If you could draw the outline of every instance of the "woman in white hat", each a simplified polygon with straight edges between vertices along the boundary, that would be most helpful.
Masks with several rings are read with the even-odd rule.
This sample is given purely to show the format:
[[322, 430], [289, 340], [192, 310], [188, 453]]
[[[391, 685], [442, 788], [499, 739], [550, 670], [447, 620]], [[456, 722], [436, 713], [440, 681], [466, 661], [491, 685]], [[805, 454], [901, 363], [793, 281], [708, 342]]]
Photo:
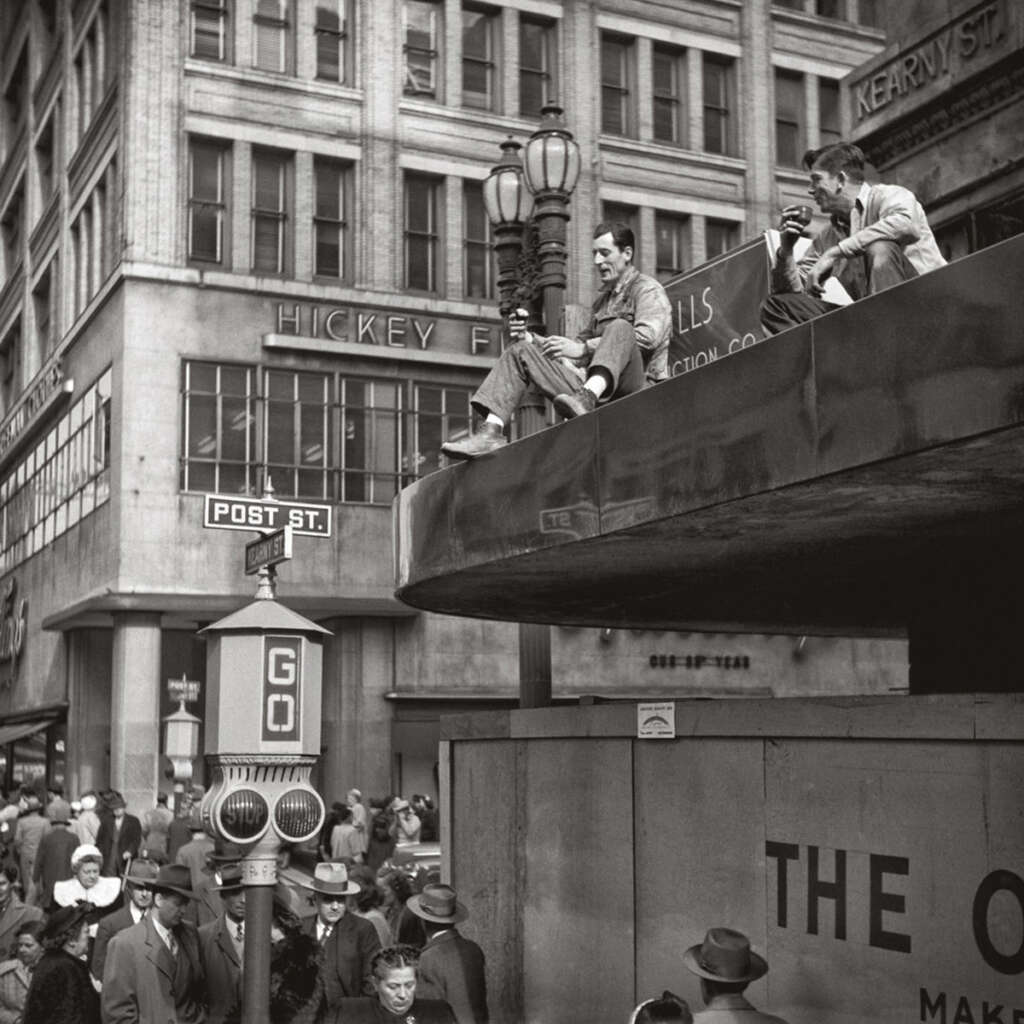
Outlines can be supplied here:
[[95, 938], [96, 924], [105, 912], [112, 911], [121, 891], [121, 879], [101, 876], [102, 855], [97, 847], [91, 844], [82, 844], [74, 850], [71, 857], [72, 877], [55, 883], [53, 897], [55, 904], [60, 907], [70, 907], [84, 901], [91, 905], [94, 911], [90, 916], [90, 936]]

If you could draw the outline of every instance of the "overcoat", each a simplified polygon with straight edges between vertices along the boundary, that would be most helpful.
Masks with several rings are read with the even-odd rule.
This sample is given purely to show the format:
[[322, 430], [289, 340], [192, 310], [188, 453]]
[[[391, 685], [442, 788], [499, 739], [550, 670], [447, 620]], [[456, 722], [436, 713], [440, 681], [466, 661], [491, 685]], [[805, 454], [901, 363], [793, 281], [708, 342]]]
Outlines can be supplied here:
[[418, 991], [425, 997], [445, 1000], [452, 1008], [458, 1024], [486, 1024], [489, 1019], [486, 994], [485, 959], [480, 946], [463, 936], [453, 927], [431, 937], [421, 952], [418, 970], [419, 984]]
[[208, 1018], [208, 1024], [222, 1024], [241, 1006], [242, 992], [242, 965], [237, 947], [228, 930], [223, 915], [218, 919], [199, 927], [200, 949], [206, 981]]
[[[371, 958], [380, 948], [380, 941], [373, 925], [364, 919], [347, 912], [335, 925], [331, 935], [319, 953], [323, 986], [328, 1008], [333, 1009], [344, 997], [356, 997], [366, 994], [371, 988], [369, 980]], [[315, 939], [317, 918], [315, 914], [303, 923], [302, 931]]]

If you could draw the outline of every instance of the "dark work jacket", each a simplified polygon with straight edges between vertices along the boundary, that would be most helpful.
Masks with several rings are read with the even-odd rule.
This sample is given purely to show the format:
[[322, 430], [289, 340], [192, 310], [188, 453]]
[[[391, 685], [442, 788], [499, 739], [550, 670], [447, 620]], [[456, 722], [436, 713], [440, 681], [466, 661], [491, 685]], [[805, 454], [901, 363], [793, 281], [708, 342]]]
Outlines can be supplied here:
[[99, 999], [89, 979], [86, 963], [73, 957], [62, 949], [45, 953], [34, 969], [26, 1000], [22, 1024], [100, 1024], [100, 1010]]
[[[365, 995], [373, 989], [370, 980], [370, 959], [381, 948], [377, 931], [371, 922], [347, 912], [335, 925], [332, 933], [318, 955], [325, 996], [328, 1010], [334, 1009], [342, 998]], [[303, 932], [315, 940], [317, 917], [315, 914], [302, 925]]]
[[419, 991], [425, 998], [443, 999], [451, 1006], [459, 1024], [487, 1024], [489, 1019], [486, 993], [485, 958], [480, 946], [460, 934], [452, 928], [431, 937], [422, 951], [418, 967]]

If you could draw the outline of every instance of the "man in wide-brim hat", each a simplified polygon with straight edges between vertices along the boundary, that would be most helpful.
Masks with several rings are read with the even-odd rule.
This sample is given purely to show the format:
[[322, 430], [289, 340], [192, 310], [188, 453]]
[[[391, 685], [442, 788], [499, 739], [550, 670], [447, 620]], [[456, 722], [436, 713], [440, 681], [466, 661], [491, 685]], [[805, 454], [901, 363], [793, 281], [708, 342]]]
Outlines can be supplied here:
[[485, 956], [479, 945], [459, 933], [455, 925], [468, 917], [468, 910], [458, 901], [456, 891], [445, 884], [426, 884], [421, 893], [409, 897], [406, 906], [411, 912], [423, 920], [428, 939], [421, 953], [418, 968], [418, 993], [423, 999], [442, 999], [450, 1005], [459, 1024], [479, 1024], [488, 1020]]
[[154, 879], [146, 884], [154, 894], [152, 910], [140, 922], [114, 936], [108, 947], [103, 979], [102, 1003], [104, 1024], [126, 1024], [130, 1022], [175, 1020], [180, 1024], [198, 1024], [205, 1019], [206, 984], [202, 966], [198, 934], [195, 928], [183, 920], [185, 908], [193, 897], [188, 867], [176, 864], [160, 866]]
[[347, 867], [342, 863], [322, 862], [316, 865], [312, 879], [303, 885], [315, 894], [316, 914], [303, 923], [302, 930], [318, 943], [320, 968], [328, 1008], [334, 1010], [342, 999], [372, 994], [374, 990], [371, 978], [371, 959], [380, 947], [380, 940], [372, 923], [348, 912], [347, 899], [360, 891], [360, 885], [349, 878]]
[[768, 973], [768, 965], [765, 959], [752, 951], [748, 937], [735, 929], [717, 927], [709, 930], [701, 944], [690, 947], [683, 955], [684, 967], [700, 978], [701, 994], [707, 1009], [694, 1014], [694, 1024], [787, 1024], [782, 1018], [757, 1011], [743, 994], [747, 985]]
[[208, 1024], [220, 1024], [235, 1012], [242, 1003], [242, 969], [244, 961], [246, 893], [241, 863], [224, 863], [214, 875], [214, 888], [222, 903], [222, 912], [217, 918], [202, 925], [199, 929], [200, 949], [207, 986]]
[[130, 866], [124, 877], [124, 889], [127, 899], [122, 907], [100, 920], [97, 929], [90, 967], [90, 971], [96, 985], [101, 986], [109, 943], [115, 935], [140, 922], [152, 906], [153, 892], [147, 887], [157, 878], [159, 867], [155, 862], [138, 858]]

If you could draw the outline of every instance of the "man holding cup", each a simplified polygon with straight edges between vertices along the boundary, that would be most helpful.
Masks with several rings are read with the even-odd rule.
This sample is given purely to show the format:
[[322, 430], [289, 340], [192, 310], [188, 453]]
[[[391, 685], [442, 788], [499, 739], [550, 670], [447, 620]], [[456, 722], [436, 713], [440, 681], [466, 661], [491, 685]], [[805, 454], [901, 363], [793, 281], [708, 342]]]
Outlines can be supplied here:
[[793, 249], [810, 221], [810, 207], [792, 206], [784, 208], [780, 225], [781, 240], [771, 278], [771, 293], [761, 306], [761, 322], [767, 334], [775, 334], [840, 307], [822, 298], [826, 278], [834, 276], [855, 301], [945, 265], [920, 203], [910, 190], [897, 185], [869, 184], [864, 180], [864, 154], [857, 146], [843, 141], [806, 152], [802, 162], [809, 172], [809, 194], [831, 222], [814, 237], [807, 252], [797, 262]]

